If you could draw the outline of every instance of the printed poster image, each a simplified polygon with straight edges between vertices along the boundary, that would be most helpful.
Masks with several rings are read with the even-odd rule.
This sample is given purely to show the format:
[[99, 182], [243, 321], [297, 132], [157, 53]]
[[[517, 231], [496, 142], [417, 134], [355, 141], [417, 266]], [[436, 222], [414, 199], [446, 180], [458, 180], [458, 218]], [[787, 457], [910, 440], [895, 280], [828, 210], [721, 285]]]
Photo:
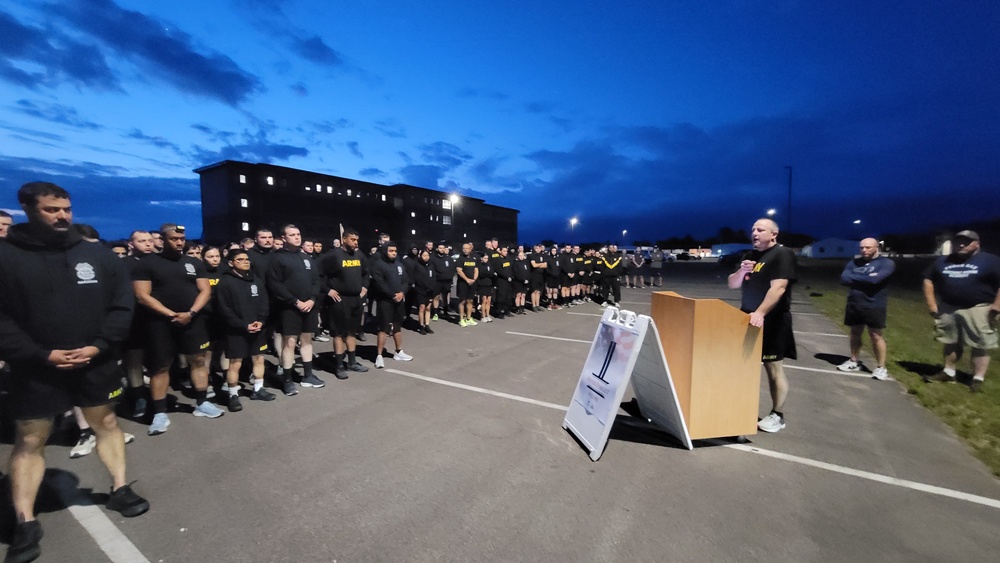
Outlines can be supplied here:
[[595, 416], [605, 427], [617, 412], [620, 406], [616, 401], [617, 391], [625, 377], [625, 372], [632, 350], [637, 344], [637, 334], [620, 326], [613, 325], [602, 322], [595, 338], [596, 342], [584, 366], [575, 397], [588, 414]]

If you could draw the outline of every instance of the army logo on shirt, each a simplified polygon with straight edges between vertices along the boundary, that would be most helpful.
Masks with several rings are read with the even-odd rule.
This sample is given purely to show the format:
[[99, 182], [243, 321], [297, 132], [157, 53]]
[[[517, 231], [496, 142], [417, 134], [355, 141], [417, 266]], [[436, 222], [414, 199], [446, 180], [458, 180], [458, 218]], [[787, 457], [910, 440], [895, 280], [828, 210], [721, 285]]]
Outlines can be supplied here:
[[258, 288], [256, 284], [251, 284], [250, 289], [252, 298], [253, 297], [257, 297], [258, 295]]
[[75, 268], [78, 278], [78, 284], [90, 284], [97, 283], [95, 270], [89, 263], [83, 262], [76, 265]]
[[185, 263], [185, 269], [188, 275], [196, 275], [196, 270], [194, 265], [190, 263]]
[[397, 275], [402, 276], [403, 272], [403, 270], [402, 266], [397, 266]]
[[310, 260], [306, 259], [303, 259], [304, 264], [306, 269], [309, 270], [311, 270], [311, 264]]

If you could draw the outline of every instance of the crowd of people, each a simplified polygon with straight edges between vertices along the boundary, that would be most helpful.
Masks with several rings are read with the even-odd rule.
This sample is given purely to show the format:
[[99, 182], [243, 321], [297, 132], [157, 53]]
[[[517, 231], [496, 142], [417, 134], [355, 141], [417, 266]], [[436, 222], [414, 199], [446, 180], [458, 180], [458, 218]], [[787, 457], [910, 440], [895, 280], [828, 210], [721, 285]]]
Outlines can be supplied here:
[[[339, 380], [370, 369], [357, 358], [357, 343], [376, 333], [375, 369], [384, 368], [386, 357], [405, 362], [413, 359], [403, 348], [403, 330], [422, 336], [434, 334], [435, 322], [454, 322], [464, 329], [501, 319], [593, 302], [609, 306], [621, 302], [621, 284], [641, 288], [662, 281], [663, 254], [626, 256], [614, 244], [597, 250], [568, 245], [503, 246], [491, 238], [479, 250], [469, 241], [453, 249], [445, 240], [402, 248], [385, 233], [367, 253], [360, 250], [360, 233], [349, 227], [327, 247], [321, 241], [305, 239], [296, 225], [257, 229], [254, 237], [216, 247], [187, 240], [186, 227], [173, 223], [131, 233], [128, 240], [102, 244], [94, 228], [73, 223], [70, 194], [55, 184], [36, 182], [23, 185], [17, 196], [28, 222], [15, 225], [9, 214], [0, 211], [0, 351], [16, 434], [10, 464], [12, 500], [18, 521], [6, 561], [30, 561], [40, 554], [41, 527], [34, 517], [34, 503], [45, 470], [44, 447], [57, 417], [73, 412], [81, 432], [71, 458], [96, 452], [113, 478], [107, 508], [130, 518], [148, 511], [150, 503], [131, 489], [126, 479], [125, 444], [135, 438], [119, 429], [115, 408], [121, 398], [130, 418], [149, 421], [149, 436], [164, 434], [170, 426], [168, 392], [171, 387], [194, 396], [193, 416], [211, 419], [244, 409], [243, 400], [268, 402], [276, 399], [265, 383], [287, 396], [325, 385], [314, 365], [314, 342], [333, 339], [334, 361], [323, 368]], [[956, 363], [966, 348], [972, 349], [973, 391], [981, 391], [991, 350], [997, 348], [996, 321], [1000, 306], [1000, 258], [980, 251], [978, 234], [964, 230], [955, 237], [956, 252], [935, 261], [925, 274], [925, 297], [945, 353], [945, 369], [927, 381], [955, 381]], [[788, 388], [781, 361], [795, 358], [789, 290], [796, 279], [794, 252], [778, 244], [778, 225], [762, 218], [752, 228], [753, 248], [728, 279], [729, 288], [742, 290], [741, 306], [751, 325], [763, 328], [763, 361], [771, 392], [772, 410], [757, 425], [762, 431], [775, 432], [785, 427], [784, 404]], [[850, 287], [845, 323], [851, 327], [850, 356], [838, 369], [859, 372], [861, 337], [866, 327], [873, 341], [876, 379], [887, 379], [885, 329], [888, 282], [895, 264], [879, 254], [876, 240], [864, 239], [860, 256], [846, 265], [841, 281]], [[267, 369], [268, 354], [277, 358], [274, 370]]]

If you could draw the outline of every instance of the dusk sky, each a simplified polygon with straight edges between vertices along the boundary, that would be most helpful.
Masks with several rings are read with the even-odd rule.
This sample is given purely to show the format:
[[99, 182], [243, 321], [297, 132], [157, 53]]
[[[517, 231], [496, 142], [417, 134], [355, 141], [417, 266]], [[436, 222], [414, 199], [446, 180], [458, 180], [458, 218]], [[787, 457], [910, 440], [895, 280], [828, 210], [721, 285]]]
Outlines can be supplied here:
[[[354, 2], [294, 0], [77, 0], [57, 2], [14, 0], [0, 5], [0, 207], [20, 213], [15, 195], [22, 182], [53, 181], [72, 191], [77, 222], [94, 224], [107, 239], [172, 220], [202, 231], [197, 167], [227, 159], [270, 163], [385, 184], [404, 183], [458, 193], [520, 210], [520, 240], [618, 240], [627, 228], [627, 240], [713, 235], [723, 226], [746, 229], [770, 207], [784, 230], [787, 226], [788, 169], [793, 166], [792, 230], [819, 236], [899, 233], [1000, 216], [1000, 3], [995, 0], [887, 1], [599, 1], [595, 0]], [[580, 221], [570, 234], [569, 218]]]

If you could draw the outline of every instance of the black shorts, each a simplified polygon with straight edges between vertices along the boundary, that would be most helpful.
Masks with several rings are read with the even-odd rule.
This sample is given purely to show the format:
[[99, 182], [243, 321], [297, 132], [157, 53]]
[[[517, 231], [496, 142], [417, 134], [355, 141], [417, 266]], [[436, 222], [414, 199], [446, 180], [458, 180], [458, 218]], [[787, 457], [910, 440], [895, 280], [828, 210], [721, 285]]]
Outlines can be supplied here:
[[452, 286], [452, 281], [450, 280], [442, 281], [444, 280], [439, 280], [435, 283], [437, 283], [437, 291], [436, 289], [438, 295], [450, 295]]
[[364, 310], [361, 296], [341, 296], [340, 303], [328, 298], [324, 317], [331, 335], [343, 338], [357, 334], [361, 330], [362, 320]]
[[256, 333], [227, 333], [223, 338], [225, 356], [230, 359], [243, 359], [250, 356], [262, 355], [266, 352], [268, 345], [268, 339], [265, 331], [263, 330]]
[[476, 285], [471, 285], [461, 279], [456, 285], [457, 295], [458, 299], [461, 301], [473, 299], [476, 294]]
[[32, 420], [49, 418], [67, 411], [76, 406], [85, 408], [109, 404], [117, 401], [122, 395], [122, 373], [118, 365], [117, 350], [99, 356], [93, 364], [83, 368], [65, 371], [34, 363], [12, 363], [8, 403], [15, 420]]
[[429, 305], [432, 301], [435, 295], [434, 291], [429, 291], [416, 288], [416, 303], [418, 306], [425, 305]]
[[515, 280], [512, 285], [514, 292], [520, 294], [527, 293], [530, 288], [530, 282], [527, 280]]
[[553, 276], [545, 276], [545, 284], [546, 288], [551, 289], [555, 289], [560, 287], [560, 281], [559, 277]]
[[172, 323], [165, 317], [150, 319], [147, 325], [147, 332], [148, 338], [144, 358], [144, 362], [148, 370], [154, 373], [169, 367], [178, 354], [192, 355], [211, 350], [211, 342], [206, 325], [208, 320], [202, 315], [196, 315], [188, 325], [183, 326]]
[[870, 328], [879, 329], [883, 329], [886, 327], [887, 313], [887, 308], [862, 308], [848, 302], [845, 311], [844, 324], [847, 326], [854, 326], [863, 325]]
[[545, 279], [543, 273], [536, 273], [538, 274], [533, 274], [530, 280], [530, 290], [533, 292], [538, 291], [542, 291], [545, 287]]
[[378, 300], [377, 307], [378, 331], [389, 334], [394, 334], [400, 331], [406, 315], [406, 308], [404, 302], [397, 302], [390, 300]]
[[796, 347], [793, 333], [791, 312], [785, 312], [766, 315], [764, 320], [762, 344], [762, 362], [780, 361], [786, 358], [791, 359], [797, 359]]
[[306, 333], [311, 334], [315, 333], [318, 327], [318, 307], [314, 306], [309, 312], [303, 313], [296, 308], [285, 305], [279, 309], [278, 318], [278, 325], [275, 330], [284, 336], [296, 336]]
[[566, 288], [570, 287], [576, 283], [575, 275], [572, 279], [568, 273], [562, 273], [560, 279], [561, 288], [562, 287]]
[[492, 297], [493, 293], [494, 286], [490, 285], [486, 286], [487, 285], [477, 285], [477, 294], [481, 297]]

